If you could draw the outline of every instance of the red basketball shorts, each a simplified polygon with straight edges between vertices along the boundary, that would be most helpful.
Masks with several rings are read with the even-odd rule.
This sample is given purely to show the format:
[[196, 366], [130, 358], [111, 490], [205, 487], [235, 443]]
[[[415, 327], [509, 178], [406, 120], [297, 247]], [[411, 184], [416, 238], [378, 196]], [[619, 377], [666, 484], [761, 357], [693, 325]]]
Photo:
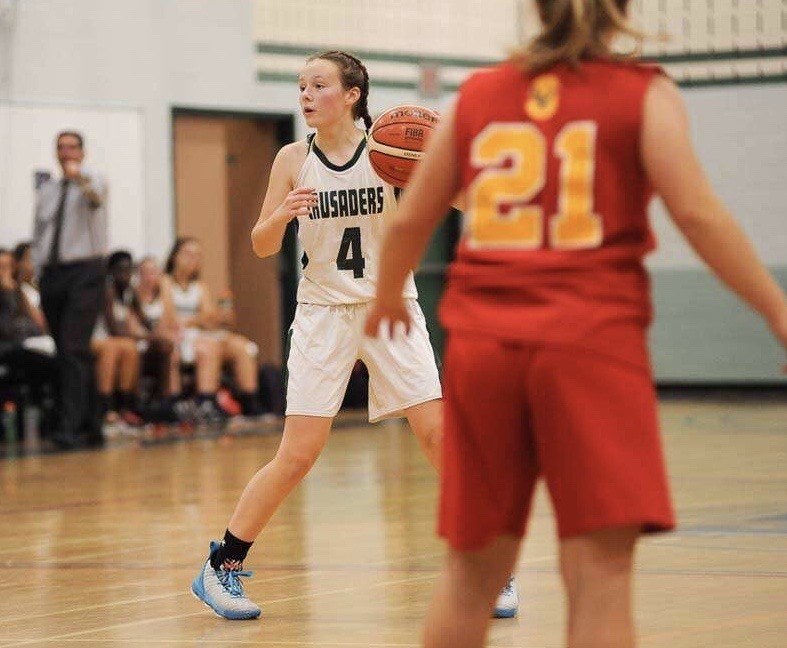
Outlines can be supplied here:
[[456, 550], [480, 549], [499, 535], [523, 536], [536, 483], [543, 475], [553, 504], [560, 539], [614, 527], [639, 524], [644, 532], [666, 531], [675, 525], [657, 421], [656, 397], [643, 340], [637, 361], [630, 363], [576, 347], [544, 344], [513, 344], [478, 336], [452, 334], [448, 343], [444, 374], [445, 416], [439, 531]]

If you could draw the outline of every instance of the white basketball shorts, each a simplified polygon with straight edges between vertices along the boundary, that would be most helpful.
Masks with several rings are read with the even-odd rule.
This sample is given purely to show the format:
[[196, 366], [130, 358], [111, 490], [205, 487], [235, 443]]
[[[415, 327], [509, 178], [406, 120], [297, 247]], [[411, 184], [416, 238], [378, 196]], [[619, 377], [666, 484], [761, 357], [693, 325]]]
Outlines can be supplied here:
[[343, 305], [322, 305], [299, 303], [289, 334], [288, 374], [286, 415], [335, 416], [340, 408], [353, 367], [358, 359], [363, 361], [369, 372], [369, 422], [402, 415], [402, 409], [443, 397], [438, 372], [423, 313], [416, 299], [407, 300], [412, 322], [409, 336], [399, 331], [393, 340], [384, 337], [370, 338], [365, 336], [363, 330], [370, 303]]

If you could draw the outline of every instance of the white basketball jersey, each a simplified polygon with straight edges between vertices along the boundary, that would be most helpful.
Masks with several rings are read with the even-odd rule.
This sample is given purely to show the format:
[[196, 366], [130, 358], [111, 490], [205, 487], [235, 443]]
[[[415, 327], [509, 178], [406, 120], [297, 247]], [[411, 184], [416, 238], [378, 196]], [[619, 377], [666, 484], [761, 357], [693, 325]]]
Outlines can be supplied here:
[[[318, 195], [318, 202], [308, 216], [298, 216], [298, 235], [305, 253], [302, 261], [304, 266], [297, 297], [298, 302], [327, 305], [361, 303], [374, 299], [378, 273], [379, 251], [385, 220], [393, 214], [396, 208], [396, 199], [393, 187], [379, 178], [369, 161], [365, 138], [359, 145], [351, 160], [344, 165], [338, 166], [330, 162], [314, 143], [314, 137], [310, 136], [308, 153], [297, 179], [295, 187], [314, 187]], [[418, 297], [412, 273], [406, 279], [403, 296], [409, 298]]]

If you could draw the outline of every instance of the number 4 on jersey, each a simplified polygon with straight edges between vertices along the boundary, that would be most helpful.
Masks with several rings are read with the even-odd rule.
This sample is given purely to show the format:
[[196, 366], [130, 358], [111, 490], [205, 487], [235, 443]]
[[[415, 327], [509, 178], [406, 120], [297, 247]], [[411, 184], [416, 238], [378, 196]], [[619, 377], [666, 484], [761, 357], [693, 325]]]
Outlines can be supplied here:
[[353, 270], [353, 278], [360, 278], [364, 277], [365, 260], [362, 255], [361, 248], [361, 232], [359, 227], [349, 227], [344, 230], [336, 261], [337, 268], [340, 270]]

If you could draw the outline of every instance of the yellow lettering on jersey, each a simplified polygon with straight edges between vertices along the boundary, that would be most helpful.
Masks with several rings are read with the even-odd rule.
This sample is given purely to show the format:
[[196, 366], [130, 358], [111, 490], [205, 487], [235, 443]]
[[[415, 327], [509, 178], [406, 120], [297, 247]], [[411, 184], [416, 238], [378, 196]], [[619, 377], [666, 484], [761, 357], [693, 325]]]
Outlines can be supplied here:
[[[469, 245], [480, 247], [513, 247], [530, 249], [539, 247], [543, 240], [543, 213], [540, 207], [526, 204], [543, 188], [545, 181], [545, 167], [546, 145], [544, 135], [532, 124], [494, 123], [487, 126], [474, 140], [471, 151], [471, 164], [484, 168], [476, 177], [468, 190]], [[510, 166], [504, 166], [510, 160]]]
[[565, 249], [586, 249], [600, 246], [603, 239], [603, 224], [601, 218], [593, 212], [593, 186], [595, 174], [595, 161], [596, 123], [589, 121], [570, 122], [561, 129], [555, 141], [556, 153], [561, 159], [558, 214], [550, 219], [550, 240], [552, 248]]
[[[535, 249], [542, 245], [544, 236], [543, 211], [540, 206], [527, 204], [543, 189], [546, 181], [547, 147], [546, 138], [533, 123], [492, 123], [477, 135], [471, 146], [471, 164], [482, 169], [468, 188], [467, 235], [471, 247]], [[597, 127], [591, 120], [566, 123], [554, 142], [555, 154], [561, 159], [558, 198], [558, 213], [550, 218], [550, 246], [556, 249], [587, 249], [600, 246], [603, 240], [603, 221], [593, 210], [593, 189], [595, 174], [595, 150]]]

